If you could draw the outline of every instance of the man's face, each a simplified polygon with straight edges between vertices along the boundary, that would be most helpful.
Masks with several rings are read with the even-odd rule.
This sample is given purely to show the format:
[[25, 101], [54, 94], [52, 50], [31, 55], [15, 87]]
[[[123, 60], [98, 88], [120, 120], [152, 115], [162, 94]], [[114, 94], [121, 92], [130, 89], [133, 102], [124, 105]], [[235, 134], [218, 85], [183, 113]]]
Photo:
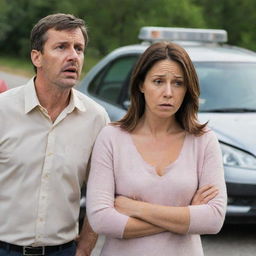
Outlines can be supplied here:
[[[42, 53], [33, 49], [32, 54], [32, 60], [34, 64], [37, 68], [37, 77], [44, 81], [49, 85], [54, 85], [58, 87], [63, 89], [72, 87], [76, 84], [79, 79], [81, 72], [83, 64], [84, 58], [84, 53], [85, 43], [83, 35], [81, 30], [78, 27], [77, 29], [67, 30], [58, 31], [54, 29], [49, 29], [45, 35], [47, 39], [44, 45]], [[33, 50], [34, 52], [35, 61], [33, 61]]]

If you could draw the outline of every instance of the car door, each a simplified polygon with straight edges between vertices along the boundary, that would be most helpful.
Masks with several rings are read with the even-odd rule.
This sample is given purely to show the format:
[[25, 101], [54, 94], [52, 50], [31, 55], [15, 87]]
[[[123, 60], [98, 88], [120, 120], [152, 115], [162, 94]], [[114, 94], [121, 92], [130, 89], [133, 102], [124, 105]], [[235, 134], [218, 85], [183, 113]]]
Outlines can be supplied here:
[[130, 76], [133, 68], [138, 58], [138, 55], [124, 55], [117, 58], [111, 61], [102, 68], [95, 76], [91, 81], [88, 86], [88, 94], [92, 97], [100, 104], [105, 108], [109, 115], [111, 120], [114, 121], [120, 119], [125, 113], [128, 106], [127, 102], [129, 98], [129, 88]]

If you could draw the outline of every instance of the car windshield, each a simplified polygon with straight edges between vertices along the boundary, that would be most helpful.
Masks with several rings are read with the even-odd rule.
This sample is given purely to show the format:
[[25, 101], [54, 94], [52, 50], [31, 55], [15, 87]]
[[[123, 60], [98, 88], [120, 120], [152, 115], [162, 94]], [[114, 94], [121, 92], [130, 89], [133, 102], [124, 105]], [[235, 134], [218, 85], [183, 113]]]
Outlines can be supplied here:
[[255, 99], [256, 91], [256, 63], [234, 63], [230, 62], [222, 63], [196, 62], [195, 65], [199, 79], [201, 92], [200, 97], [200, 112], [256, 112], [256, 103]]

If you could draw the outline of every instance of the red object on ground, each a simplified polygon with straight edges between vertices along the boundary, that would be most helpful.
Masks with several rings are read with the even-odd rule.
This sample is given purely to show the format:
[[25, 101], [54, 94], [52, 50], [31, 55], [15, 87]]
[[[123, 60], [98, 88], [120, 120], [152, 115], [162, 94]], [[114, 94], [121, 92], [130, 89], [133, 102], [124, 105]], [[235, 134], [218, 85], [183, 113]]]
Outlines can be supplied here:
[[0, 93], [4, 92], [4, 91], [8, 90], [8, 87], [4, 80], [1, 80], [0, 78]]

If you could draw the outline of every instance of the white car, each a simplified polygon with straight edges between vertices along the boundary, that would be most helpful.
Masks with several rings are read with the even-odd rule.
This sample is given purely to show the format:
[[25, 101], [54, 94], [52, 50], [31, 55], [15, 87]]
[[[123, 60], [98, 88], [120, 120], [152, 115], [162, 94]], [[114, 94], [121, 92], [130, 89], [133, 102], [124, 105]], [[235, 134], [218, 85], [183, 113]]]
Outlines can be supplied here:
[[179, 28], [148, 27], [142, 27], [138, 38], [143, 39], [141, 44], [127, 46], [116, 49], [104, 58], [95, 66], [91, 70], [82, 81], [78, 89], [92, 98], [105, 107], [112, 121], [120, 119], [125, 113], [129, 105], [129, 84], [131, 71], [139, 56], [153, 42], [161, 40], [171, 40], [183, 46], [189, 54], [196, 68], [199, 77], [201, 93], [199, 119], [203, 122], [209, 121], [209, 125], [217, 135], [222, 149], [228, 195], [227, 222], [256, 223], [256, 99], [256, 53], [242, 48], [227, 45], [227, 32], [223, 30], [193, 29]]

